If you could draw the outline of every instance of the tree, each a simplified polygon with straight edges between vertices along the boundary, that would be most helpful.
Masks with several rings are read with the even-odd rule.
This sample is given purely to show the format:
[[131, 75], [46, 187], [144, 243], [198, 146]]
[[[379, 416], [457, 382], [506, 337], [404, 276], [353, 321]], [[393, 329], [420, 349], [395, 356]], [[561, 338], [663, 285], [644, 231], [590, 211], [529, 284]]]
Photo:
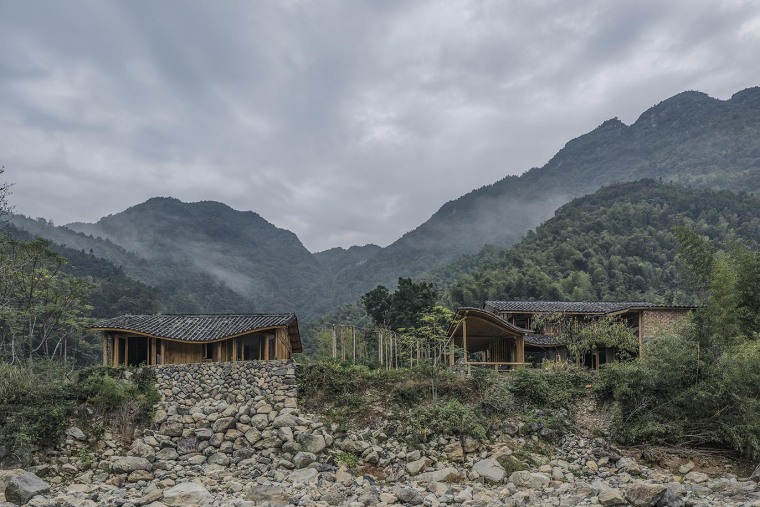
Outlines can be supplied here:
[[446, 359], [453, 350], [453, 343], [449, 342], [448, 330], [453, 320], [454, 313], [447, 308], [437, 305], [420, 315], [418, 327], [401, 329], [401, 340], [412, 352], [416, 349], [420, 351], [420, 355], [423, 360], [424, 369], [428, 375], [431, 388], [431, 394], [433, 402], [437, 401], [439, 375], [441, 367], [440, 361]]
[[[11, 212], [12, 208], [9, 204], [8, 199], [10, 192], [10, 184], [6, 182], [0, 182], [0, 219]], [[0, 167], [0, 177], [5, 173], [4, 167]]]
[[577, 364], [580, 364], [583, 356], [600, 348], [610, 348], [615, 350], [618, 358], [624, 358], [629, 356], [631, 352], [636, 350], [638, 345], [637, 338], [631, 329], [620, 319], [605, 316], [592, 319], [581, 319], [561, 313], [554, 313], [542, 317], [536, 320], [536, 325], [540, 328], [548, 329], [560, 338]]
[[74, 345], [82, 341], [81, 333], [86, 324], [86, 315], [90, 309], [86, 302], [92, 287], [90, 280], [69, 275], [63, 271], [64, 259], [50, 250], [44, 241], [23, 242], [7, 239], [0, 243], [0, 355], [12, 363], [36, 357], [55, 359], [67, 358], [69, 339]]
[[425, 282], [416, 283], [410, 278], [399, 277], [398, 288], [392, 293], [385, 287], [381, 285], [366, 293], [361, 299], [366, 311], [376, 325], [382, 327], [388, 327], [394, 331], [398, 331], [403, 328], [413, 328], [419, 325], [420, 317], [423, 313], [432, 309], [436, 302], [438, 294], [433, 285]]

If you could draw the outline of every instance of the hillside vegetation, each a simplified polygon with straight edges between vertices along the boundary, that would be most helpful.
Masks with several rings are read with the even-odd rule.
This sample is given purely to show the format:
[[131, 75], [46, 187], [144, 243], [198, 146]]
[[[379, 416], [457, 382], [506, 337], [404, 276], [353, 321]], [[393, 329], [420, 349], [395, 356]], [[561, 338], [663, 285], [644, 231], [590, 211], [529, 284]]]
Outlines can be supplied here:
[[[667, 290], [676, 275], [666, 253], [673, 247], [666, 228], [680, 221], [704, 222], [708, 236], [731, 230], [738, 221], [727, 216], [728, 226], [710, 220], [727, 210], [737, 216], [742, 210], [716, 202], [703, 203], [703, 192], [719, 189], [752, 192], [760, 189], [760, 88], [749, 88], [722, 102], [699, 92], [683, 92], [648, 109], [630, 126], [612, 118], [592, 131], [567, 143], [546, 165], [472, 191], [444, 205], [429, 220], [384, 249], [373, 245], [309, 253], [293, 233], [276, 227], [254, 212], [237, 211], [216, 202], [185, 203], [173, 198], [155, 198], [94, 223], [55, 227], [48, 222], [14, 216], [13, 224], [62, 246], [89, 252], [123, 270], [126, 275], [157, 290], [160, 312], [235, 312], [296, 311], [305, 326], [381, 284], [392, 288], [400, 277], [426, 278], [444, 286], [464, 272], [472, 272], [473, 280], [459, 281], [450, 303], [478, 303], [486, 297], [548, 297], [558, 299], [642, 297], [656, 301], [688, 301], [688, 295]], [[611, 184], [652, 178], [689, 187], [693, 210], [682, 209], [689, 197], [676, 202], [676, 217], [669, 206], [621, 200], [607, 217], [599, 216], [614, 190], [602, 194], [577, 216], [555, 226], [564, 233], [540, 229], [559, 243], [547, 248], [531, 236], [506, 262], [498, 249], [512, 246], [567, 202]], [[507, 278], [492, 271], [508, 266], [523, 271]], [[663, 202], [679, 197], [674, 189], [655, 197]], [[587, 227], [607, 228], [607, 235], [593, 233]], [[584, 216], [595, 213], [596, 226]], [[752, 230], [736, 234], [750, 238]], [[619, 243], [618, 234], [631, 236]]]
[[449, 291], [450, 304], [461, 306], [480, 306], [487, 299], [610, 300], [644, 300], [653, 302], [686, 304], [696, 302], [694, 293], [680, 284], [675, 253], [677, 244], [673, 229], [677, 226], [684, 226], [714, 240], [727, 243], [740, 238], [753, 245], [760, 242], [760, 199], [746, 194], [690, 188], [648, 180], [617, 184], [571, 202], [557, 210], [554, 217], [531, 232], [513, 248], [499, 252], [493, 248], [484, 249], [481, 254], [461, 259], [429, 277], [441, 283], [454, 279]]

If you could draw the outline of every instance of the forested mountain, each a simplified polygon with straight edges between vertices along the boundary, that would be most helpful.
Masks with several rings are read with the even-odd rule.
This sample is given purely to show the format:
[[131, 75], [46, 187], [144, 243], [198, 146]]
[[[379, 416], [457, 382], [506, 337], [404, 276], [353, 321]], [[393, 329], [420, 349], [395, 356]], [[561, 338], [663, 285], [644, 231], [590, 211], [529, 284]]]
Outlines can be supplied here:
[[[699, 92], [683, 92], [647, 110], [630, 127], [615, 119], [607, 121], [591, 132], [571, 141], [545, 165], [471, 192], [441, 207], [429, 220], [384, 249], [373, 245], [309, 253], [293, 233], [277, 228], [256, 213], [237, 211], [217, 202], [184, 203], [173, 198], [155, 198], [92, 224], [71, 224], [67, 227], [55, 227], [48, 222], [15, 217], [13, 222], [33, 234], [107, 260], [123, 270], [126, 275], [158, 289], [161, 311], [193, 312], [260, 311], [298, 311], [304, 324], [382, 284], [393, 287], [399, 277], [420, 277], [447, 282], [482, 265], [489, 255], [494, 263], [501, 259], [501, 249], [517, 243], [528, 231], [551, 217], [555, 210], [572, 199], [595, 191], [603, 186], [648, 177], [701, 189], [725, 189], [752, 192], [760, 190], [760, 88], [749, 88], [722, 102]], [[672, 279], [671, 271], [645, 271], [622, 283], [607, 265], [608, 287], [597, 294], [609, 298], [636, 288], [643, 280], [659, 287]], [[544, 294], [571, 298], [569, 279], [556, 286]], [[586, 279], [575, 280], [580, 286], [575, 296], [589, 294]], [[476, 302], [481, 294], [468, 295], [464, 289], [458, 300]], [[595, 268], [587, 273], [595, 285], [603, 274]], [[673, 296], [661, 292], [641, 296], [664, 298]], [[697, 201], [702, 191], [690, 190]], [[646, 259], [654, 267], [659, 259]], [[495, 246], [480, 252], [486, 244]], [[580, 258], [578, 268], [586, 269]]]
[[294, 310], [302, 299], [304, 288], [314, 285], [320, 277], [320, 264], [292, 232], [277, 228], [255, 213], [237, 211], [221, 203], [210, 201], [187, 203], [171, 198], [154, 198], [117, 214], [103, 218], [95, 224], [69, 224], [69, 228], [95, 236], [106, 238], [145, 259], [154, 271], [151, 275], [167, 281], [181, 279], [187, 272], [203, 274], [216, 280], [253, 303], [258, 309], [279, 308], [283, 311]]
[[[511, 249], [499, 253], [491, 248], [432, 273], [432, 278], [444, 281], [453, 276], [460, 275], [448, 290], [451, 305], [480, 306], [487, 299], [614, 300], [642, 300], [661, 303], [695, 303], [694, 295], [684, 291], [679, 283], [674, 227], [684, 226], [715, 241], [726, 242], [739, 238], [749, 245], [760, 243], [760, 199], [747, 194], [691, 188], [648, 180], [606, 186], [593, 194], [573, 200], [556, 211], [555, 216], [531, 232]], [[470, 266], [470, 273], [462, 274], [464, 265]]]
[[[159, 291], [154, 288], [133, 279], [126, 275], [124, 271], [108, 261], [83, 250], [78, 250], [50, 242], [51, 250], [66, 259], [64, 271], [78, 277], [88, 277], [94, 282], [94, 288], [89, 297], [89, 303], [92, 307], [91, 316], [97, 318], [104, 318], [123, 313], [152, 313], [160, 310]], [[19, 241], [32, 241], [37, 236], [12, 225], [5, 224], [0, 231], [0, 235], [5, 235]]]
[[630, 127], [615, 118], [607, 121], [594, 130], [569, 142], [544, 167], [531, 169], [520, 176], [511, 176], [471, 192], [442, 206], [430, 219], [389, 246], [365, 264], [343, 274], [346, 280], [365, 280], [373, 274], [378, 283], [390, 283], [399, 276], [416, 276], [463, 254], [476, 253], [486, 244], [508, 246], [515, 243], [531, 229], [552, 216], [553, 211], [573, 198], [589, 193], [611, 183], [649, 178], [660, 178], [687, 186], [753, 192], [760, 190], [760, 88], [756, 87], [737, 92], [730, 100], [722, 101], [694, 91], [681, 93], [658, 104], [643, 113]]

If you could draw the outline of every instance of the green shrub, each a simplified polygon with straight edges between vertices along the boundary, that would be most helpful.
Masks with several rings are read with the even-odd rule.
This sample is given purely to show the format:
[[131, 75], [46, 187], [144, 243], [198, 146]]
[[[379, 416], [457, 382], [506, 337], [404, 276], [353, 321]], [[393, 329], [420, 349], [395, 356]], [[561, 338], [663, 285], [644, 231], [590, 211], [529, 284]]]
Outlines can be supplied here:
[[[116, 413], [124, 414], [123, 407], [130, 405], [130, 420], [126, 426], [133, 427], [136, 423], [149, 421], [152, 415], [153, 406], [159, 398], [155, 385], [153, 371], [147, 368], [135, 370], [107, 368], [92, 368], [80, 371], [75, 380], [70, 379], [63, 368], [55, 363], [45, 361], [21, 365], [0, 364], [0, 443], [22, 461], [28, 460], [35, 449], [53, 446], [57, 444], [65, 430], [77, 414], [79, 406], [86, 404], [96, 409], [100, 414], [117, 422]], [[89, 425], [90, 419], [76, 423]]]
[[515, 411], [515, 401], [514, 396], [507, 381], [502, 379], [499, 379], [492, 383], [484, 393], [478, 407], [485, 416], [496, 416], [505, 415]]
[[619, 442], [629, 444], [648, 443], [721, 446], [730, 447], [754, 459], [760, 458], [760, 421], [756, 418], [760, 410], [760, 342], [755, 341], [725, 348], [719, 358], [712, 358], [701, 352], [698, 345], [690, 339], [681, 337], [670, 337], [666, 340], [653, 340], [648, 344], [643, 361], [604, 365], [596, 391], [599, 396], [614, 401], [616, 412], [611, 435]]
[[409, 426], [417, 437], [421, 440], [426, 440], [432, 435], [455, 436], [463, 437], [468, 436], [478, 439], [483, 439], [486, 435], [485, 429], [480, 419], [470, 407], [456, 400], [450, 400], [445, 403], [424, 406], [420, 406], [411, 413], [409, 421]]
[[592, 383], [595, 374], [587, 370], [573, 367], [562, 370], [546, 370], [527, 368], [517, 370], [511, 373], [509, 390], [526, 406], [545, 407], [570, 406], [574, 400], [586, 394], [586, 386]]
[[421, 384], [417, 382], [409, 381], [393, 387], [391, 391], [391, 398], [393, 402], [402, 407], [411, 407], [416, 405], [421, 402], [424, 398], [428, 396], [429, 386]]

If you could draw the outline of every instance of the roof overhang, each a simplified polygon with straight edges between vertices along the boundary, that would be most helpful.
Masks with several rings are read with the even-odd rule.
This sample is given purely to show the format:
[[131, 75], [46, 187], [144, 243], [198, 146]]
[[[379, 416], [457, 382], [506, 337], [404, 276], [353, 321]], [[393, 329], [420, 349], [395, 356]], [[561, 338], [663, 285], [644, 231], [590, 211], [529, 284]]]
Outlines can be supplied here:
[[487, 348], [488, 344], [494, 340], [504, 338], [518, 338], [532, 333], [532, 331], [512, 324], [492, 313], [482, 309], [465, 307], [458, 309], [448, 331], [448, 336], [456, 343], [462, 344], [466, 325], [468, 351], [473, 352]]

